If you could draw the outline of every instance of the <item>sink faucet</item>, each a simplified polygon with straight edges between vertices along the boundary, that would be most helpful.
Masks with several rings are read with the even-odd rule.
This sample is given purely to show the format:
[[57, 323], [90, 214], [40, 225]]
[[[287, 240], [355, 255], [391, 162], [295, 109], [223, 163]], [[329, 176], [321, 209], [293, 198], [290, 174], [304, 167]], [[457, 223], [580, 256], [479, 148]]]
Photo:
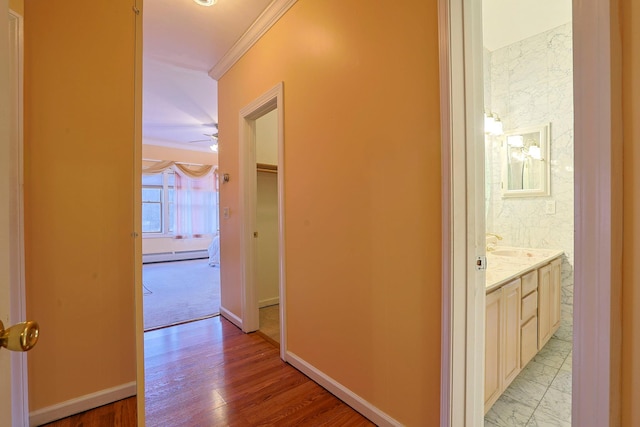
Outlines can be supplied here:
[[503, 237], [497, 234], [493, 233], [486, 233], [486, 251], [489, 252], [495, 250], [497, 244], [499, 240], [503, 240]]

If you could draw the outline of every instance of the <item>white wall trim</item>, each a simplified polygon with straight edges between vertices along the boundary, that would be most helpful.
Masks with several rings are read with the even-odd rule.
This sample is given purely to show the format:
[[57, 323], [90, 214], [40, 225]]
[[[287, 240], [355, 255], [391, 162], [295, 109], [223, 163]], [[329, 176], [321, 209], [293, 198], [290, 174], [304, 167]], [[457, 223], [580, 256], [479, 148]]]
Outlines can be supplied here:
[[221, 305], [219, 309], [220, 311], [220, 315], [229, 321], [242, 330], [244, 330], [243, 327], [243, 323], [242, 318], [234, 314], [234, 313], [222, 306]]
[[475, 270], [474, 262], [476, 257], [485, 253], [484, 230], [483, 188], [484, 176], [482, 145], [475, 142], [482, 139], [482, 101], [481, 32], [477, 24], [481, 9], [477, 1], [465, 0], [441, 0], [439, 4], [442, 150], [443, 181], [442, 186], [442, 215], [443, 219], [442, 242], [443, 271], [442, 278], [442, 327], [441, 426], [480, 426], [483, 420], [484, 364], [484, 273]]
[[298, 0], [273, 0], [272, 2], [241, 37], [222, 58], [209, 72], [209, 76], [214, 79], [218, 80], [248, 51]]
[[575, 177], [575, 255], [573, 390], [572, 424], [580, 426], [615, 426], [620, 424], [621, 307], [622, 259], [622, 152], [620, 88], [620, 48], [617, 0], [573, 0], [574, 71]]
[[133, 381], [128, 383], [102, 390], [62, 402], [58, 404], [47, 407], [31, 412], [29, 426], [37, 426], [89, 410], [136, 395], [136, 382]]
[[267, 307], [270, 306], [275, 305], [280, 303], [280, 298], [278, 297], [274, 297], [265, 299], [259, 301], [259, 308]]
[[292, 352], [287, 351], [287, 361], [290, 364], [348, 405], [378, 426], [383, 427], [401, 426], [402, 424], [372, 404], [350, 390], [346, 387], [327, 375]]
[[280, 315], [280, 357], [286, 361], [286, 303], [285, 244], [285, 205], [284, 180], [286, 165], [284, 158], [284, 84], [280, 82], [239, 111], [239, 124], [240, 176], [239, 189], [241, 197], [240, 215], [243, 219], [241, 234], [241, 248], [242, 259], [241, 271], [242, 329], [246, 332], [259, 330], [259, 314], [255, 268], [256, 248], [253, 233], [256, 229], [256, 169], [255, 120], [272, 110], [277, 109], [278, 119], [278, 203], [279, 277]]

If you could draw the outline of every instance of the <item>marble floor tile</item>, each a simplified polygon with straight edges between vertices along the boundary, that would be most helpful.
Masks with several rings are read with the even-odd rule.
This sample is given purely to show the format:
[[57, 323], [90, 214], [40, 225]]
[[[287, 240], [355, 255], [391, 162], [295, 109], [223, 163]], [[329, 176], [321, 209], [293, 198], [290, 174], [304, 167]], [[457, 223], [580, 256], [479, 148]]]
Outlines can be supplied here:
[[569, 324], [562, 323], [561, 325], [553, 336], [553, 338], [567, 342], [572, 342], [573, 338], [573, 325]]
[[547, 389], [547, 387], [541, 384], [526, 379], [519, 376], [514, 380], [504, 392], [503, 395], [523, 404], [531, 407], [535, 409], [543, 397]]
[[529, 427], [572, 427], [570, 422], [563, 421], [539, 412], [536, 410], [526, 426]]
[[571, 394], [562, 392], [551, 388], [549, 388], [540, 403], [540, 404], [536, 410], [536, 412], [567, 422], [571, 422]]
[[484, 423], [484, 427], [499, 427], [499, 426], [490, 421], [485, 418]]
[[534, 356], [533, 361], [544, 365], [549, 366], [560, 369], [564, 361], [571, 350], [567, 350], [563, 348], [553, 345], [561, 342], [568, 344], [568, 342], [557, 339], [551, 339], [543, 349], [541, 350]]
[[571, 394], [572, 390], [572, 372], [566, 370], [560, 369], [552, 383], [551, 382], [550, 388], [566, 393]]
[[487, 421], [494, 424], [499, 427], [507, 427], [526, 426], [526, 425], [534, 411], [534, 408], [523, 404], [503, 394], [495, 403], [485, 416], [485, 422]]
[[572, 350], [572, 343], [552, 337], [547, 343], [542, 350], [548, 349], [565, 356], [569, 354]]
[[545, 386], [549, 386], [552, 382], [558, 372], [559, 368], [555, 368], [531, 360], [518, 376], [519, 377], [541, 384]]
[[566, 358], [564, 363], [563, 364], [560, 369], [562, 370], [571, 372], [572, 370], [572, 353], [570, 353]]

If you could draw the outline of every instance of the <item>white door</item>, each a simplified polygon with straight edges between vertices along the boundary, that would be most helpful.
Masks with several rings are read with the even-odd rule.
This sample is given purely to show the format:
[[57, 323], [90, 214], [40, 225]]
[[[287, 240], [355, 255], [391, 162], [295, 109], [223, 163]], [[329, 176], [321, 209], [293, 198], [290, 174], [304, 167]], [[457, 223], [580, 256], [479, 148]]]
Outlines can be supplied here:
[[[0, 181], [0, 319], [5, 323], [9, 323], [10, 304], [9, 271], [10, 256], [8, 235], [10, 231], [9, 220], [9, 181], [8, 177], [9, 155], [9, 125], [10, 91], [8, 67], [0, 67], [0, 169], [3, 175]], [[0, 425], [8, 426], [12, 424], [11, 407], [12, 386], [11, 381], [11, 359], [8, 351], [0, 349], [0, 409]], [[0, 9], [5, 17], [0, 20], [0, 34], [8, 35], [8, 7], [7, 0], [0, 0]], [[10, 56], [8, 38], [4, 37], [0, 45], [0, 64], [7, 64]]]
[[[3, 67], [0, 76], [0, 168], [4, 176], [0, 185], [0, 319], [7, 330], [11, 325], [25, 320], [24, 278], [23, 267], [22, 206], [21, 182], [22, 172], [22, 94], [22, 17], [9, 11], [6, 0], [0, 0], [0, 8], [8, 19], [1, 20], [5, 33], [9, 35], [5, 43], [0, 44], [0, 63], [8, 64], [8, 67]], [[0, 425], [28, 426], [27, 367], [25, 354], [12, 353], [5, 349], [0, 349], [0, 375], [3, 380], [0, 385]]]

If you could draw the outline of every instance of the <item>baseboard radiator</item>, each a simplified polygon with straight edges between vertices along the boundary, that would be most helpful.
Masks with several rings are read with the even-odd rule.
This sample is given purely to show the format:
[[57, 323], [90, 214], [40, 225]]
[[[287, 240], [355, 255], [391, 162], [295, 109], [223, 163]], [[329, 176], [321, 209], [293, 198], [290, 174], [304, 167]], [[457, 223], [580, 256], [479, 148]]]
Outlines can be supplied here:
[[207, 249], [202, 250], [195, 250], [183, 251], [167, 252], [147, 254], [143, 254], [143, 264], [146, 263], [162, 262], [173, 261], [188, 260], [208, 258], [209, 257]]

